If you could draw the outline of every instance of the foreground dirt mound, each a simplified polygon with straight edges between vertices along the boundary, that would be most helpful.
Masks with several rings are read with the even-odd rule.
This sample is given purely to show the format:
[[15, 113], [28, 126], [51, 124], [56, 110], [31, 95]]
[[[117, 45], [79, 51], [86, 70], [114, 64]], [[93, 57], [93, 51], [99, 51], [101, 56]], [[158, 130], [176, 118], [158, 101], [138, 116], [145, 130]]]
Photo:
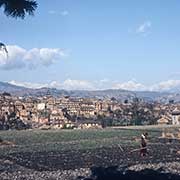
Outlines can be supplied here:
[[140, 171], [124, 170], [119, 170], [118, 167], [111, 167], [105, 168], [99, 167], [97, 168], [92, 168], [92, 178], [84, 178], [84, 180], [122, 180], [153, 180], [151, 179], [156, 180], [179, 180], [180, 178], [180, 176], [175, 174], [161, 172], [163, 171], [160, 169], [156, 171], [151, 169], [145, 169]]
[[179, 180], [180, 178], [180, 163], [178, 162], [165, 163], [151, 164], [140, 164], [132, 166], [126, 167], [113, 166], [109, 167], [100, 167], [84, 168], [69, 170], [44, 171], [39, 171], [20, 166], [8, 160], [0, 160], [0, 179], [3, 180], [13, 180], [11, 179], [24, 180], [112, 180], [149, 180]]

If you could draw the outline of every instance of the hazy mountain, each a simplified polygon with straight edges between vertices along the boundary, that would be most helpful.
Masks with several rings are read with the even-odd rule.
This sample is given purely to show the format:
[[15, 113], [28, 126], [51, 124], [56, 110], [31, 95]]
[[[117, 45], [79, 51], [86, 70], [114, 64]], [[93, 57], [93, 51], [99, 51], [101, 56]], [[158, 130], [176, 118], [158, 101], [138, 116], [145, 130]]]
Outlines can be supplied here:
[[57, 97], [68, 96], [75, 97], [92, 98], [105, 99], [109, 99], [113, 97], [117, 99], [118, 100], [122, 101], [127, 100], [125, 99], [131, 100], [136, 97], [140, 98], [146, 101], [157, 101], [166, 102], [170, 100], [174, 100], [178, 102], [180, 102], [180, 93], [170, 92], [163, 92], [143, 91], [130, 91], [118, 89], [118, 90], [113, 89], [103, 90], [92, 91], [80, 90], [66, 91], [68, 90], [60, 90], [53, 88], [45, 88], [35, 89], [29, 88], [13, 85], [9, 83], [4, 82], [0, 82], [0, 93], [7, 92], [17, 96], [40, 96], [51, 95]]
[[12, 93], [25, 90], [25, 89], [29, 89], [24, 87], [18, 86], [16, 86], [9, 83], [4, 82], [0, 82], [0, 92], [8, 92]]

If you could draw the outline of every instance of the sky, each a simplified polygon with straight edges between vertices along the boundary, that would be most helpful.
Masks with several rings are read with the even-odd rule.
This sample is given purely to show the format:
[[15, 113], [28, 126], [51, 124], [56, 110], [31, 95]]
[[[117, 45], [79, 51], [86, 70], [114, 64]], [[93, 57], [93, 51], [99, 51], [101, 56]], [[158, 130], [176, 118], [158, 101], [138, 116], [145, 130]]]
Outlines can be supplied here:
[[3, 14], [3, 9], [0, 10], [0, 41], [6, 44], [9, 53], [8, 58], [4, 52], [0, 51], [0, 81], [9, 82], [13, 84], [26, 86], [35, 88], [44, 87], [55, 87], [61, 89], [86, 89], [90, 90], [99, 89], [113, 89], [144, 90], [169, 90], [180, 86], [180, 0], [153, 0], [149, 1], [139, 0], [64, 0], [53, 0], [38, 0], [38, 7], [34, 16], [27, 16], [24, 20], [7, 17]]

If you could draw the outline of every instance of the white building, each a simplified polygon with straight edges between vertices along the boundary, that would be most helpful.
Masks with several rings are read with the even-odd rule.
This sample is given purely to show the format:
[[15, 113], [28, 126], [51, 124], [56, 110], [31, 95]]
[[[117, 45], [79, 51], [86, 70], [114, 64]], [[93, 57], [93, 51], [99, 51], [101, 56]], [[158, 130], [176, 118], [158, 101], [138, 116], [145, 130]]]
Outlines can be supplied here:
[[44, 110], [46, 105], [45, 103], [40, 103], [38, 104], [37, 105], [37, 109], [40, 110]]

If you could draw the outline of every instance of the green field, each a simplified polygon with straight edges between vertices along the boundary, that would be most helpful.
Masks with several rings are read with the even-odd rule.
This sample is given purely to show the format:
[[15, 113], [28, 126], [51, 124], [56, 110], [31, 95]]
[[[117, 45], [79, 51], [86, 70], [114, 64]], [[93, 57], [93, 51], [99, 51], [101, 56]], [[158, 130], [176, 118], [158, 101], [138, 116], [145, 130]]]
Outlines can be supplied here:
[[114, 129], [110, 128], [97, 130], [37, 130], [15, 131], [0, 131], [0, 137], [4, 140], [9, 141], [14, 143], [15, 145], [14, 147], [10, 146], [0, 146], [0, 155], [6, 155], [14, 153], [29, 152], [40, 152], [61, 151], [77, 149], [81, 150], [86, 149], [93, 149], [107, 147], [116, 147], [119, 145], [126, 146], [137, 145], [140, 143], [134, 140], [139, 138], [142, 132], [147, 131], [150, 139], [157, 138], [160, 136], [163, 129], [158, 127], [158, 128], [139, 128], [129, 128], [131, 129], [118, 128]]

